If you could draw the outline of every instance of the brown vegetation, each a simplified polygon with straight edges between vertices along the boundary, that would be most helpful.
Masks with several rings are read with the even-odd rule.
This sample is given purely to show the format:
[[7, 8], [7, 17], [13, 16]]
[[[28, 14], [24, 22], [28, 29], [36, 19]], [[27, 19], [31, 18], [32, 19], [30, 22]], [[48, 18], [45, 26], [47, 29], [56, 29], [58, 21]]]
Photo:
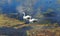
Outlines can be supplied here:
[[20, 25], [25, 23], [23, 22], [22, 22], [16, 19], [6, 17], [5, 15], [0, 14], [0, 27], [6, 26], [9, 27], [20, 24]]
[[[27, 36], [60, 36], [60, 27], [58, 27], [47, 29], [41, 29], [41, 27], [46, 26], [50, 26], [47, 24], [23, 24], [25, 23], [16, 19], [10, 18], [9, 18], [1, 14], [0, 17], [0, 27], [5, 27], [3, 26], [9, 27], [20, 28], [21, 27], [21, 28], [25, 26], [30, 26], [34, 28], [30, 30], [27, 30]], [[17, 25], [21, 25], [21, 26], [17, 26]]]
[[28, 31], [27, 33], [30, 33], [26, 35], [31, 36], [60, 36], [60, 28], [55, 28], [51, 29], [33, 29]]

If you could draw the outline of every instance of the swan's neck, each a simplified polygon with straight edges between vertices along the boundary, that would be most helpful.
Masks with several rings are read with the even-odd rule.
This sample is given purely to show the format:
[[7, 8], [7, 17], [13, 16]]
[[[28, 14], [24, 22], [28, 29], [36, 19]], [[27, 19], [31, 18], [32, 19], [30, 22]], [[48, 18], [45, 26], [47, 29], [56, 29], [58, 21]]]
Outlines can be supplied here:
[[23, 13], [25, 17], [25, 13], [23, 11]]

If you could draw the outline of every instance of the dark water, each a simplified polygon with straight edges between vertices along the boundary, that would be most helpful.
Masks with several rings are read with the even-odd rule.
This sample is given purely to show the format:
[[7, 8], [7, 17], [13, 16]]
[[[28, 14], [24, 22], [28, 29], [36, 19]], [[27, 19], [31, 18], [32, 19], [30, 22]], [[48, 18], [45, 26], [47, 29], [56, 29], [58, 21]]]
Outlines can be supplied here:
[[[33, 13], [31, 14], [32, 17], [36, 17], [34, 15], [37, 13], [37, 10], [39, 8], [41, 9], [41, 12], [43, 13], [43, 12], [47, 12], [48, 9], [53, 9], [54, 11], [53, 11], [54, 13], [50, 13], [47, 15], [48, 17], [53, 17], [50, 14], [54, 14], [56, 16], [56, 14], [60, 15], [60, 11], [56, 9], [60, 8], [60, 4], [59, 3], [57, 3], [57, 0], [35, 0], [36, 1], [35, 4], [33, 6], [31, 6], [33, 10], [32, 12], [29, 13], [29, 14], [31, 13]], [[0, 6], [1, 7], [3, 12], [1, 12], [6, 14], [9, 15], [9, 13], [18, 13], [17, 9], [16, 8], [17, 6], [23, 5], [24, 2], [28, 0], [19, 0], [19, 2], [16, 1], [16, 0], [13, 0], [11, 1], [11, 4], [8, 4], [8, 1], [7, 0], [5, 0], [6, 1], [5, 4], [0, 3]], [[18, 20], [23, 20], [23, 18], [22, 18], [23, 15], [22, 14], [19, 14], [19, 15], [13, 15], [13, 16], [11, 16], [12, 18], [16, 18], [16, 16], [20, 16], [17, 18]], [[54, 19], [52, 18], [53, 20], [57, 20], [58, 22], [60, 22], [60, 19], [59, 20], [60, 16], [57, 17], [54, 17], [54, 18], [57, 18], [57, 19]], [[0, 0], [0, 2], [2, 2], [2, 0]], [[56, 14], [54, 14], [55, 12]], [[27, 6], [27, 5], [26, 5]]]
[[[0, 27], [0, 35], [7, 35], [7, 36], [27, 36], [27, 33], [26, 32], [27, 30], [30, 30], [35, 28], [37, 28], [35, 27], [33, 28], [31, 26], [25, 26], [26, 27], [18, 28], [18, 29], [16, 29], [12, 27]], [[38, 29], [53, 29], [53, 28], [56, 28], [54, 26], [42, 26], [42, 27], [40, 26], [41, 28], [36, 29], [38, 30]], [[38, 27], [38, 26], [37, 27]]]
[[26, 30], [29, 30], [33, 28], [29, 27], [25, 27], [16, 29], [12, 27], [1, 27], [0, 30], [0, 35], [4, 35], [13, 36], [27, 36]]

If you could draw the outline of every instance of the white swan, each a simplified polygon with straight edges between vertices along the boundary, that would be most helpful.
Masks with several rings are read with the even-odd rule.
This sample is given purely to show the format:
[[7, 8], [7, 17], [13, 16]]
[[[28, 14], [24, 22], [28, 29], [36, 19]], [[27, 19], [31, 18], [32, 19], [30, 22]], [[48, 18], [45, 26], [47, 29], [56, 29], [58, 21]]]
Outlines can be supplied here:
[[31, 16], [30, 15], [26, 15], [25, 17], [25, 12], [23, 12], [24, 16], [23, 15], [23, 19], [27, 20], [31, 19]]
[[38, 21], [38, 19], [32, 18], [33, 19], [29, 19], [30, 24], [31, 23], [34, 23]]
[[31, 16], [29, 15], [25, 15], [24, 9], [25, 10], [24, 8], [26, 8], [22, 6], [18, 6], [17, 9], [19, 13], [24, 15], [23, 18], [25, 20], [31, 19]]

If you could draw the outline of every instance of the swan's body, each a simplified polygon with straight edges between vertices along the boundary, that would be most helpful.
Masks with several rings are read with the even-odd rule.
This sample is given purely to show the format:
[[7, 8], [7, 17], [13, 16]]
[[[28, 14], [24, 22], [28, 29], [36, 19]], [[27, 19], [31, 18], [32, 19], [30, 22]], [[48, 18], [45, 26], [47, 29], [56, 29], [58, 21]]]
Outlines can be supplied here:
[[29, 22], [32, 23], [39, 21], [37, 20], [39, 19], [35, 19], [33, 18], [34, 19], [29, 19]]
[[27, 20], [31, 18], [31, 16], [27, 15], [28, 16], [22, 16], [24, 17], [22, 18]]

